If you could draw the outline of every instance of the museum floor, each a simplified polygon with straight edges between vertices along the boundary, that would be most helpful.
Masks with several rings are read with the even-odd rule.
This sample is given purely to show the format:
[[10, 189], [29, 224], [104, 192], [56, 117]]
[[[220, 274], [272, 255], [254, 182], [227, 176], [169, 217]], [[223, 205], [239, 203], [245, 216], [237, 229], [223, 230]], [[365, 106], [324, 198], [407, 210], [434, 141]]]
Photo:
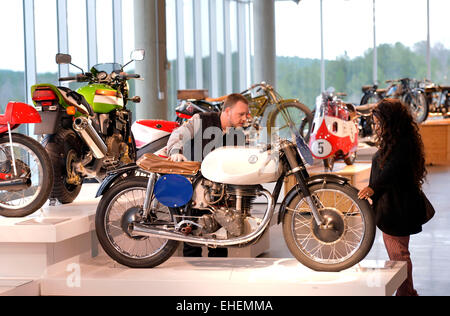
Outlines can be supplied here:
[[[428, 177], [424, 190], [436, 209], [436, 215], [434, 219], [423, 227], [423, 232], [411, 237], [410, 248], [414, 271], [413, 271], [415, 286], [420, 295], [427, 296], [431, 296], [450, 295], [450, 271], [449, 267], [450, 253], [450, 166], [430, 166], [428, 169]], [[262, 257], [271, 258], [288, 258], [292, 257], [283, 240], [281, 226], [274, 226], [271, 231], [270, 240], [270, 250], [263, 254]], [[377, 260], [389, 260], [383, 244], [382, 235], [378, 229], [375, 244], [366, 259]]]

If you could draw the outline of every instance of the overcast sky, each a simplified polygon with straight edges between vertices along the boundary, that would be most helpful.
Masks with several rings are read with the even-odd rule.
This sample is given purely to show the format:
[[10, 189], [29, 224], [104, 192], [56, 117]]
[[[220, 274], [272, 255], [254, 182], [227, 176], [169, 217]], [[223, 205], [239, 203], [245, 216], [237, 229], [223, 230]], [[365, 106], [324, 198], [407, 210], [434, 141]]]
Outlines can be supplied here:
[[[323, 0], [323, 10], [325, 45], [325, 58], [333, 59], [346, 53], [349, 57], [361, 56], [367, 49], [373, 47], [373, 0]], [[296, 56], [310, 58], [320, 58], [320, 0], [302, 0], [298, 5], [290, 1], [277, 2], [276, 9], [277, 56]], [[376, 0], [377, 44], [401, 42], [408, 46], [426, 40], [426, 0]], [[22, 0], [9, 0], [0, 12], [0, 26], [2, 42], [0, 53], [0, 69], [24, 70], [24, 62]], [[56, 11], [55, 0], [35, 0], [37, 55], [38, 72], [45, 71], [56, 71], [54, 56], [58, 49], [56, 39]], [[86, 32], [85, 19], [85, 7], [80, 0], [67, 0], [70, 9], [69, 22], [70, 49], [74, 62], [84, 67], [86, 63], [86, 45], [84, 41]], [[448, 16], [450, 9], [450, 0], [430, 0], [431, 14], [431, 40], [433, 45], [439, 42], [450, 48], [450, 20]], [[99, 30], [99, 61], [106, 62], [112, 58], [112, 46], [111, 23], [99, 22], [112, 13], [106, 5], [111, 0], [98, 0], [103, 9], [97, 26]], [[133, 45], [132, 0], [123, 0], [124, 14], [124, 37], [126, 49], [131, 50]], [[127, 59], [129, 53], [125, 52], [123, 57]], [[173, 43], [168, 43], [168, 47], [174, 47]], [[169, 30], [174, 25], [167, 25]]]

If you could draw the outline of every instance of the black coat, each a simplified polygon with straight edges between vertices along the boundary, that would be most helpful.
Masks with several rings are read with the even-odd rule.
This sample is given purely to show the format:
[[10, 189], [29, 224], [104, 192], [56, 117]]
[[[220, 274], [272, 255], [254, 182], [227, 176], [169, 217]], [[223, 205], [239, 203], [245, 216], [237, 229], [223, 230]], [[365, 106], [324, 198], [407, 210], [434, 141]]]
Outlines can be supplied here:
[[420, 193], [421, 189], [415, 184], [413, 179], [412, 165], [408, 157], [411, 153], [408, 142], [397, 144], [384, 164], [383, 168], [380, 167], [379, 156], [379, 152], [376, 153], [373, 159], [369, 186], [373, 189], [375, 193], [372, 198], [376, 217], [376, 222], [379, 229], [385, 233], [394, 236], [407, 236], [421, 232], [425, 209], [424, 201]]

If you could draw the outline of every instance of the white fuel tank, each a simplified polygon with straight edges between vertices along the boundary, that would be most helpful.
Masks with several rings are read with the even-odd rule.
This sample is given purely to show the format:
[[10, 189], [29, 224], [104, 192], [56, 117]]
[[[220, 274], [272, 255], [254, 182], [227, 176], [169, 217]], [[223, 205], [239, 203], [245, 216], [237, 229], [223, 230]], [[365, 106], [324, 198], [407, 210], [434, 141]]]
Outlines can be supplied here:
[[203, 161], [201, 170], [204, 177], [209, 180], [214, 182], [235, 185], [254, 185], [272, 182], [276, 182], [282, 173], [282, 168], [278, 153], [273, 154], [269, 151], [261, 152], [261, 148], [251, 147], [222, 147], [211, 152]]

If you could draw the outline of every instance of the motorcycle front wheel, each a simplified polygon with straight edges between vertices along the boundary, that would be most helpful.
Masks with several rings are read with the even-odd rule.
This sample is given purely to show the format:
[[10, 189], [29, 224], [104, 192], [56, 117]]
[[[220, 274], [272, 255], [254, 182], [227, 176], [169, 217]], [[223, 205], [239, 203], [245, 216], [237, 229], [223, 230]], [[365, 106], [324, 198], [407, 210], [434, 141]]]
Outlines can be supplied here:
[[[130, 225], [134, 222], [142, 220], [142, 210], [147, 189], [148, 177], [134, 177], [119, 183], [106, 192], [101, 200], [97, 208], [95, 223], [98, 240], [105, 251], [112, 259], [121, 264], [133, 268], [152, 268], [161, 264], [170, 258], [177, 249], [179, 242], [171, 240], [149, 237], [135, 237], [131, 236], [128, 230]], [[154, 206], [154, 211], [150, 215], [152, 223], [169, 224], [173, 223], [172, 215], [169, 209], [156, 201], [151, 201]]]
[[419, 124], [423, 122], [428, 118], [429, 112], [429, 106], [424, 94], [422, 93], [413, 93], [406, 95], [403, 99], [403, 101], [408, 105], [409, 105], [412, 114], [417, 124], [418, 123]]
[[309, 141], [313, 119], [313, 115], [310, 109], [304, 104], [297, 102], [290, 102], [277, 106], [270, 115], [268, 123], [269, 133], [276, 132], [281, 138], [290, 139], [295, 139], [295, 137], [290, 129], [290, 122], [298, 130], [300, 134], [305, 140], [307, 142]]
[[[26, 189], [9, 189], [5, 187], [0, 187], [0, 215], [7, 217], [24, 217], [29, 215], [40, 209], [47, 200], [53, 185], [53, 172], [49, 157], [43, 147], [35, 140], [30, 137], [20, 134], [12, 134], [12, 151], [8, 134], [4, 134], [0, 139], [0, 171], [4, 178], [8, 175], [14, 175], [13, 158], [16, 164], [17, 176], [21, 178], [28, 178], [29, 182]], [[9, 179], [2, 179], [0, 184], [5, 184]]]
[[310, 191], [320, 213], [328, 225], [317, 225], [310, 208], [304, 196], [300, 193], [287, 205], [287, 212], [283, 221], [283, 231], [285, 240], [289, 249], [296, 259], [304, 265], [316, 271], [338, 272], [349, 268], [355, 265], [365, 258], [373, 244], [375, 236], [375, 223], [372, 210], [368, 202], [357, 198], [358, 190], [350, 185], [340, 185], [331, 183], [311, 185]]

